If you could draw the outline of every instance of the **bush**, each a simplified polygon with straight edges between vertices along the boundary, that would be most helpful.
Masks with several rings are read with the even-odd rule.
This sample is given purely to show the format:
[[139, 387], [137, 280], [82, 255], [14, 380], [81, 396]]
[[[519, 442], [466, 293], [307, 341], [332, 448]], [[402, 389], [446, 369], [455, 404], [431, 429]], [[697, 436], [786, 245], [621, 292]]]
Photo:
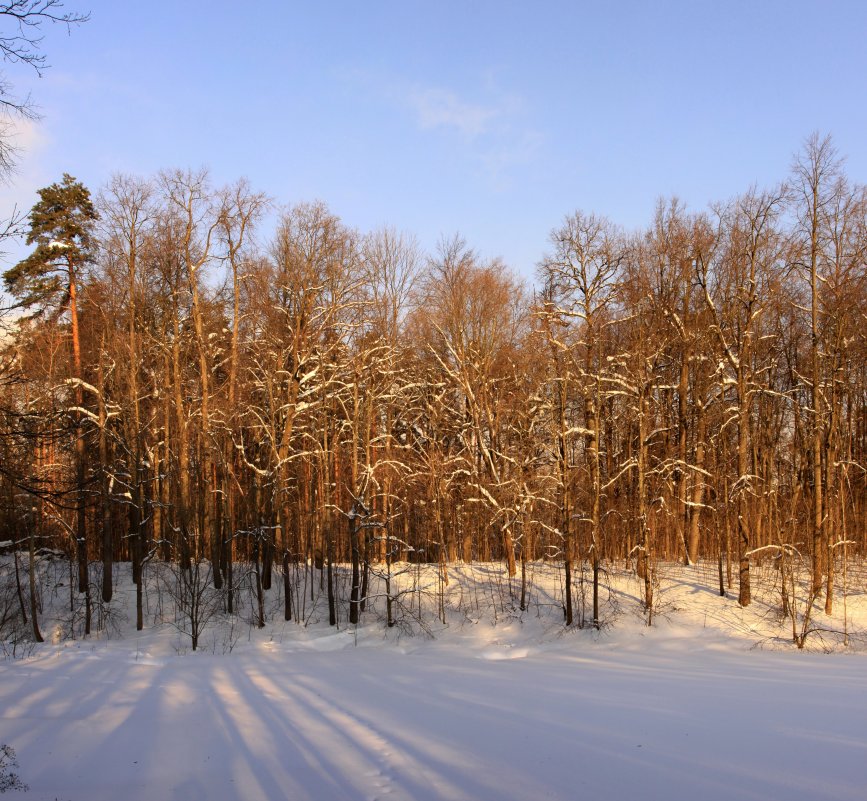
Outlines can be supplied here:
[[28, 787], [13, 770], [19, 767], [14, 749], [5, 743], [0, 746], [0, 794], [10, 790], [15, 790], [26, 791]]

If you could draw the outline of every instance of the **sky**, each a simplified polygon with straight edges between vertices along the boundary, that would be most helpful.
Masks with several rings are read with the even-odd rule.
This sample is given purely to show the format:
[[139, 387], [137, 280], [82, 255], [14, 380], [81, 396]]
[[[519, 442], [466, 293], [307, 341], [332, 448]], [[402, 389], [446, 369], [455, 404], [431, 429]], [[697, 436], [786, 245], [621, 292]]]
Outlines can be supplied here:
[[823, 0], [540, 2], [420, 0], [277, 2], [65, 0], [65, 10], [90, 11], [91, 20], [68, 34], [62, 28], [46, 29], [43, 46], [50, 67], [41, 78], [19, 65], [2, 65], [17, 94], [31, 93], [42, 119], [16, 125], [21, 164], [10, 185], [0, 188], [0, 211], [33, 206], [37, 189], [72, 173], [95, 193], [114, 172], [150, 177], [160, 169], [207, 167], [216, 186], [244, 177], [282, 205], [322, 199], [344, 222], [365, 232], [386, 224], [415, 235], [429, 253], [441, 238], [459, 234], [484, 258], [500, 257], [528, 282], [547, 249], [549, 233], [576, 209], [595, 212], [630, 230], [649, 224], [657, 199], [677, 196], [693, 210], [787, 178], [793, 155], [813, 131], [832, 134], [853, 181], [867, 181], [867, 2]]

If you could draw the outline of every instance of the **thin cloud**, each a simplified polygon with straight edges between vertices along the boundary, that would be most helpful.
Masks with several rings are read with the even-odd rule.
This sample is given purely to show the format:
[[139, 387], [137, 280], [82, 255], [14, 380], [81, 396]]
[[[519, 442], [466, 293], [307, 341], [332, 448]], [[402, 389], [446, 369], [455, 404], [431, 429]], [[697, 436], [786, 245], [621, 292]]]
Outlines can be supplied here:
[[503, 141], [490, 147], [479, 155], [479, 159], [485, 174], [496, 189], [504, 190], [510, 188], [509, 176], [514, 169], [531, 164], [538, 156], [544, 143], [544, 137], [539, 131], [528, 130], [509, 137]]
[[[15, 165], [10, 173], [0, 184], [0, 227], [4, 226], [12, 216], [26, 215], [36, 200], [37, 190], [49, 182], [42, 164], [42, 157], [51, 141], [43, 124], [39, 120], [7, 119], [3, 122], [7, 126], [4, 132], [15, 151]], [[24, 257], [28, 251], [21, 240], [7, 240], [0, 243], [0, 271]]]
[[0, 133], [11, 154], [13, 165], [10, 175], [6, 177], [6, 184], [20, 182], [20, 173], [30, 167], [40, 152], [46, 145], [48, 141], [43, 128], [38, 120], [3, 115], [0, 119]]
[[443, 128], [452, 128], [469, 138], [474, 138], [486, 133], [490, 130], [492, 122], [504, 114], [504, 109], [467, 102], [451, 91], [435, 87], [424, 88], [414, 87], [410, 92], [408, 100], [410, 106], [415, 112], [417, 123], [422, 129]]
[[358, 69], [341, 72], [342, 80], [401, 114], [418, 130], [430, 135], [448, 136], [460, 138], [455, 151], [470, 162], [475, 173], [497, 191], [509, 189], [513, 172], [527, 166], [537, 159], [545, 141], [544, 134], [529, 124], [527, 104], [520, 95], [504, 90], [494, 74], [482, 75], [469, 98], [468, 93], [444, 86], [415, 82]]

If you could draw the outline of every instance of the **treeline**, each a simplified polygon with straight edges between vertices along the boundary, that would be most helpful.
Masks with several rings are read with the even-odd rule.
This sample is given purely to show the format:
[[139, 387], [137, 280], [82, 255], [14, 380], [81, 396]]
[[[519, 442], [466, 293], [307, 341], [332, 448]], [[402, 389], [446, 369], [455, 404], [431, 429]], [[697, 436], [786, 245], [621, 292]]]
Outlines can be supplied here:
[[[593, 622], [599, 624], [599, 577], [612, 560], [630, 561], [645, 580], [645, 603], [651, 607], [657, 561], [712, 559], [719, 563], [720, 590], [736, 581], [741, 605], [750, 604], [750, 567], [757, 559], [776, 558], [783, 571], [808, 570], [814, 596], [832, 610], [836, 566], [867, 545], [867, 193], [848, 180], [829, 140], [813, 136], [795, 159], [788, 182], [691, 213], [676, 201], [660, 202], [647, 230], [627, 233], [595, 214], [573, 213], [553, 231], [531, 291], [501, 261], [481, 259], [460, 237], [443, 240], [434, 255], [422, 254], [412, 237], [387, 229], [364, 234], [347, 227], [320, 202], [280, 210], [244, 182], [214, 190], [204, 173], [175, 171], [146, 180], [117, 176], [94, 197], [70, 176], [42, 191], [28, 222], [32, 255], [5, 273], [6, 287], [24, 311], [6, 345], [2, 370], [0, 537], [32, 551], [48, 544], [77, 559], [79, 590], [90, 604], [90, 562], [102, 562], [102, 600], [111, 599], [113, 563], [129, 560], [138, 586], [150, 560], [175, 560], [183, 573], [206, 561], [231, 610], [234, 564], [255, 561], [266, 588], [275, 572], [285, 579], [288, 618], [299, 566], [329, 574], [334, 563], [352, 564], [350, 615], [358, 619], [370, 565], [401, 559], [439, 563], [445, 581], [455, 560], [501, 560], [511, 576], [528, 560], [559, 560], [565, 568], [564, 614], [572, 623], [574, 575], [593, 577]], [[277, 216], [274, 233], [263, 232], [263, 220]]]

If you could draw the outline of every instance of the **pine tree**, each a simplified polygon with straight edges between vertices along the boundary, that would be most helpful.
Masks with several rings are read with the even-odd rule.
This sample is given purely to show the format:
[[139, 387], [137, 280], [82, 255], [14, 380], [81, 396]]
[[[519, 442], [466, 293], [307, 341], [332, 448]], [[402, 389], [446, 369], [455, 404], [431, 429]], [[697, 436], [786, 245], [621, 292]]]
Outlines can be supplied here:
[[78, 565], [78, 590], [86, 595], [85, 633], [89, 633], [91, 609], [86, 538], [86, 476], [87, 472], [83, 422], [81, 410], [84, 402], [81, 384], [83, 377], [77, 305], [78, 278], [82, 267], [94, 258], [94, 241], [91, 234], [97, 215], [86, 187], [66, 173], [61, 182], [39, 190], [40, 199], [30, 211], [30, 229], [26, 240], [28, 245], [36, 245], [35, 250], [25, 259], [3, 274], [6, 289], [19, 299], [21, 307], [34, 310], [33, 316], [43, 316], [56, 319], [68, 308], [69, 314], [74, 377], [77, 381], [74, 404], [77, 409], [76, 436], [76, 546]]
[[[74, 302], [77, 274], [81, 267], [93, 258], [92, 226], [97, 217], [88, 189], [68, 174], [64, 174], [62, 182], [39, 190], [40, 199], [33, 207], [29, 215], [30, 227], [26, 241], [28, 245], [36, 245], [35, 250], [26, 258], [3, 274], [5, 289], [18, 298], [21, 307], [34, 310], [35, 315], [59, 314], [68, 307], [73, 318], [77, 317]], [[77, 319], [73, 319], [72, 324], [77, 328]]]

